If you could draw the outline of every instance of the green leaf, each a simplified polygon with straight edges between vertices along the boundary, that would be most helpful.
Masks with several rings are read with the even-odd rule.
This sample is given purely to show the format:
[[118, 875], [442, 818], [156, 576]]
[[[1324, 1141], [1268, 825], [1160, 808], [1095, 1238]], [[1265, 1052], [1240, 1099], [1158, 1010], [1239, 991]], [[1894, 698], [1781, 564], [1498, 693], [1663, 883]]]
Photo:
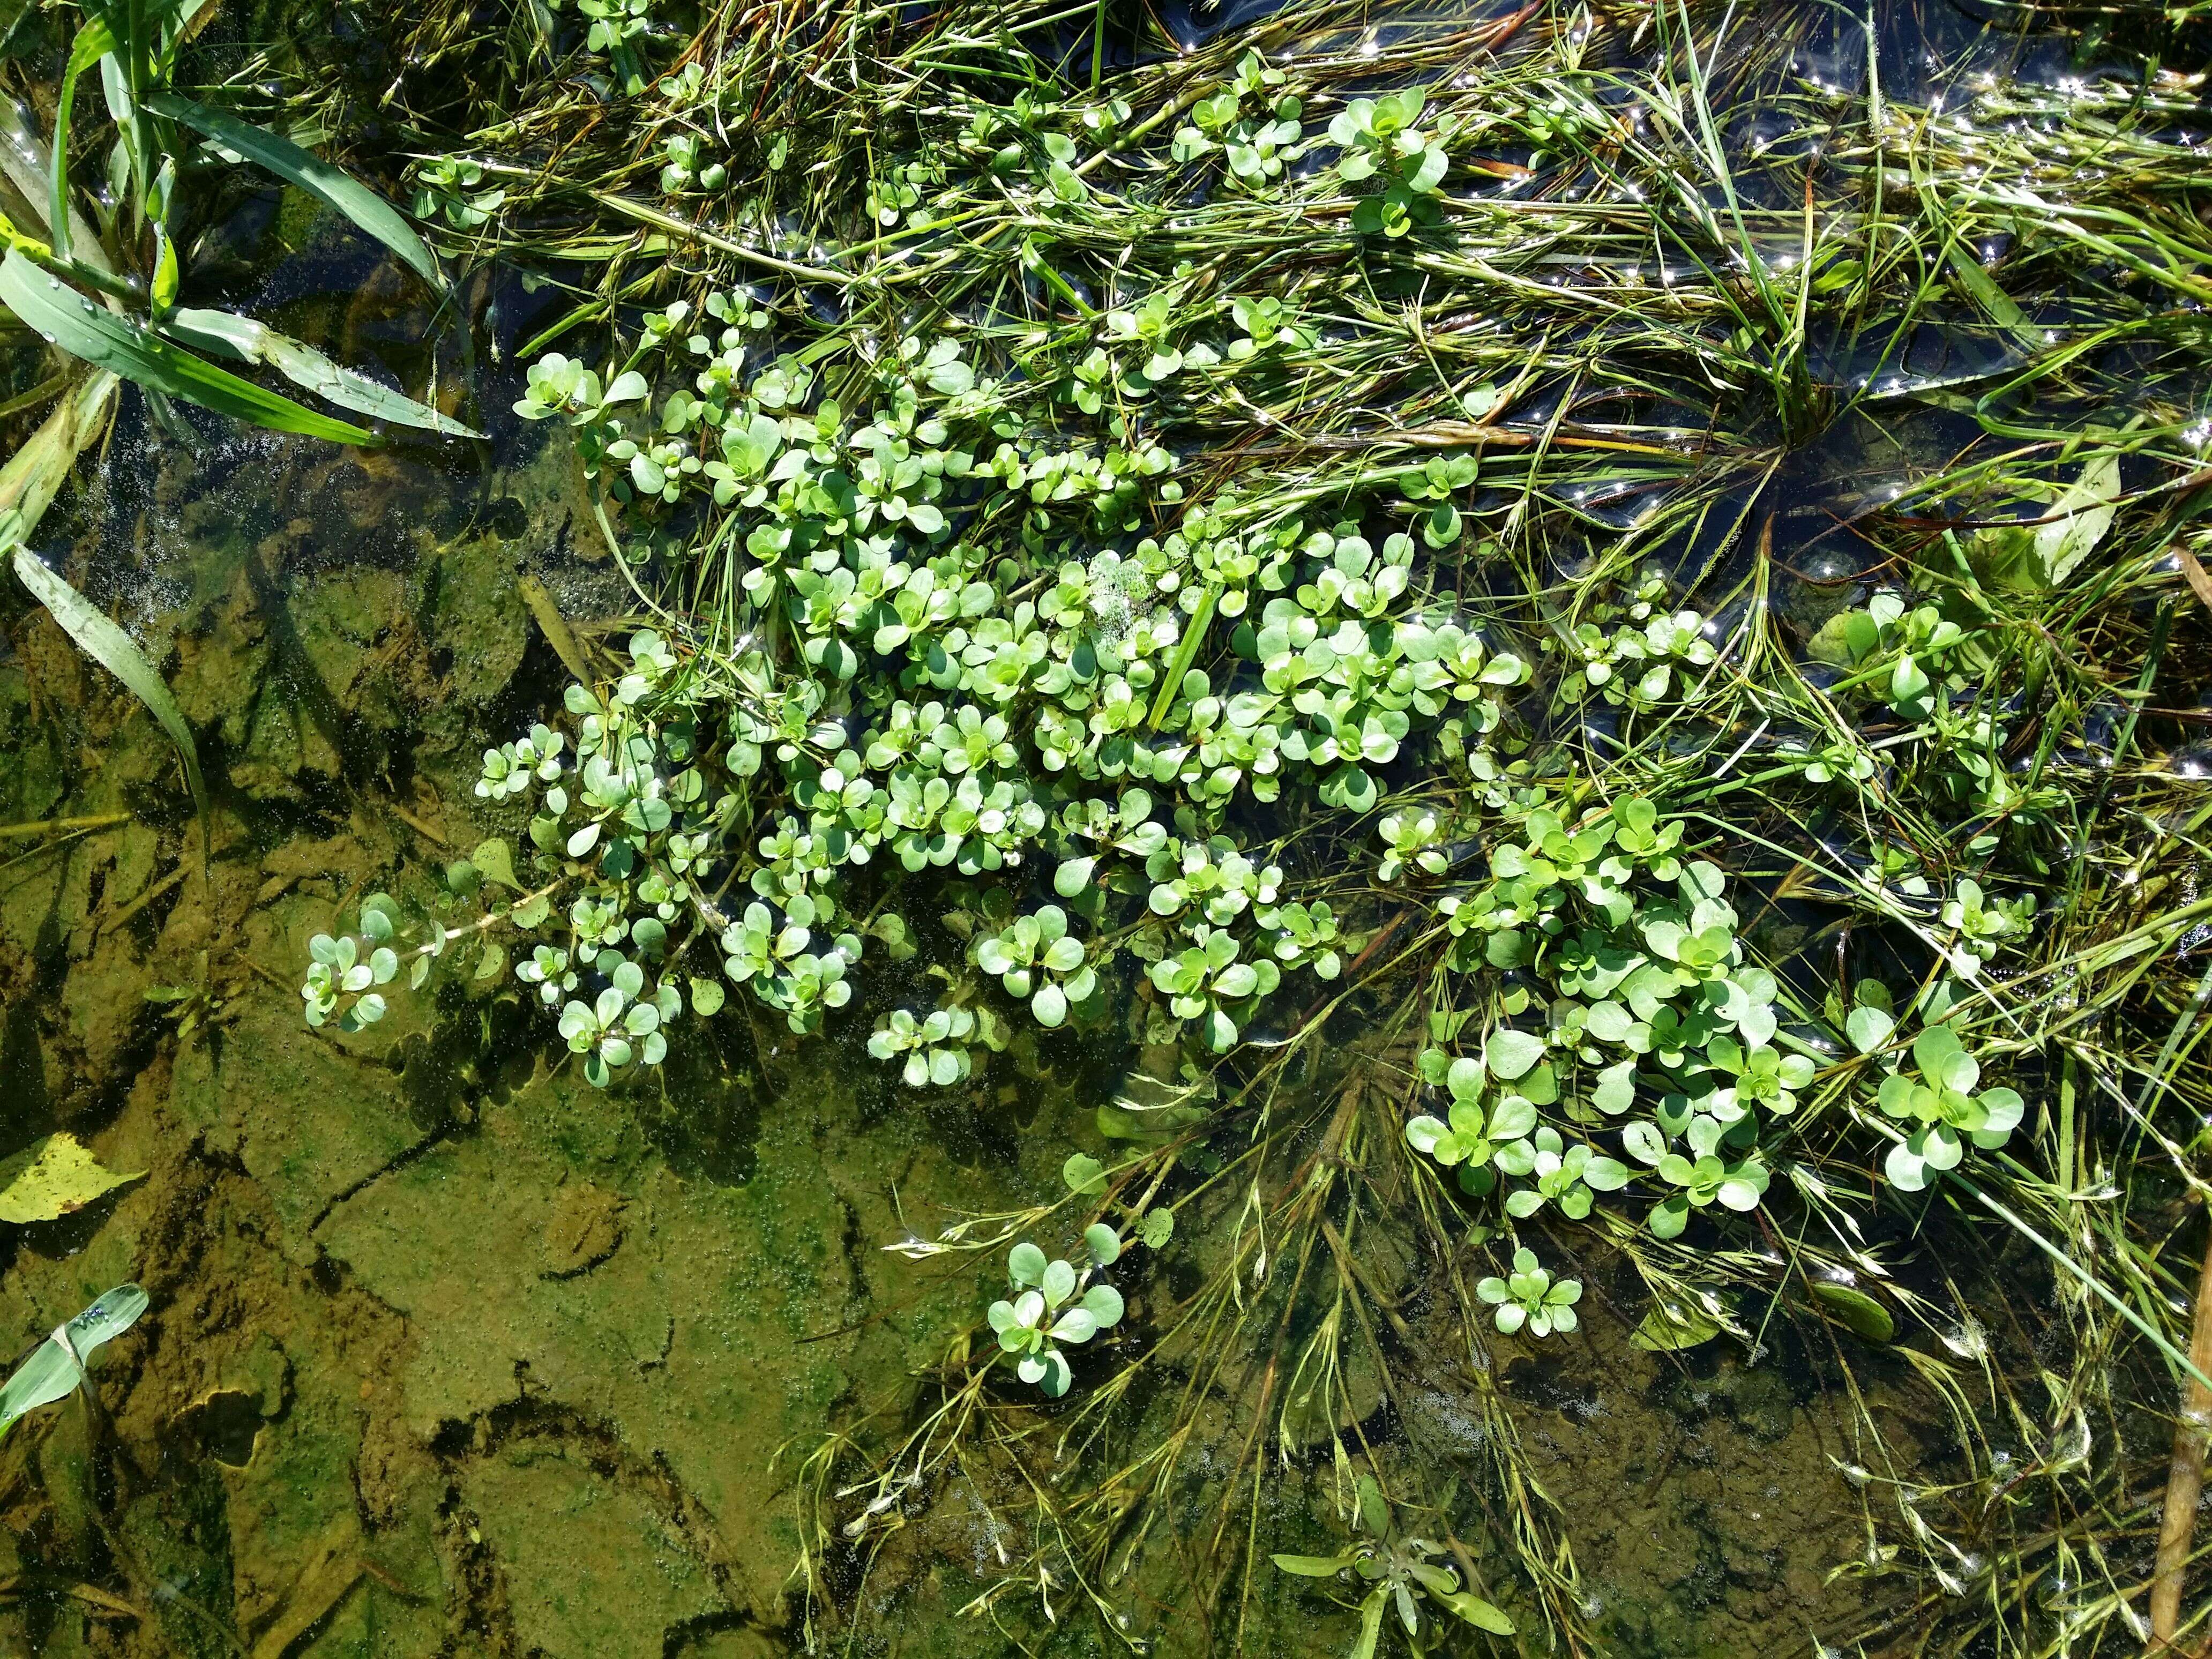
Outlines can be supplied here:
[[396, 209], [349, 173], [269, 131], [170, 92], [150, 94], [144, 101], [155, 112], [180, 122], [282, 177], [325, 202], [383, 244], [433, 287], [443, 289], [444, 282], [434, 256], [418, 234]]
[[1511, 1636], [1516, 1633], [1516, 1627], [1510, 1618], [1493, 1605], [1470, 1592], [1458, 1591], [1438, 1597], [1445, 1606], [1465, 1622], [1490, 1633], [1503, 1636]]
[[0, 1388], [0, 1438], [29, 1411], [66, 1397], [84, 1380], [84, 1367], [100, 1347], [137, 1322], [149, 1304], [146, 1293], [133, 1283], [109, 1290], [41, 1345]]
[[1534, 1034], [1502, 1028], [1491, 1033], [1485, 1045], [1485, 1062], [1492, 1074], [1504, 1080], [1520, 1079], [1535, 1066], [1547, 1050], [1543, 1038]]
[[76, 82], [83, 71], [115, 50], [115, 37], [106, 22], [95, 17], [88, 19], [75, 37], [58, 91], [55, 140], [49, 160], [47, 212], [51, 245], [58, 258], [68, 258], [72, 252], [74, 216], [69, 207], [67, 186], [67, 149]]
[[1091, 1194], [1103, 1192], [1106, 1185], [1104, 1168], [1098, 1160], [1086, 1154], [1078, 1153], [1070, 1156], [1064, 1164], [1062, 1173], [1065, 1182], [1073, 1192], [1081, 1194]]
[[1886, 1011], [1869, 1005], [1862, 1005], [1851, 1010], [1845, 1020], [1845, 1033], [1861, 1054], [1872, 1054], [1887, 1042], [1894, 1028], [1894, 1018]]
[[1664, 1302], [1656, 1304], [1631, 1334], [1632, 1346], [1648, 1352], [1674, 1352], [1694, 1347], [1719, 1335], [1723, 1327], [1692, 1304]]
[[193, 356], [137, 323], [117, 317], [42, 272], [22, 254], [10, 248], [0, 264], [0, 304], [59, 349], [97, 368], [111, 371], [150, 390], [184, 398], [216, 411], [272, 430], [349, 444], [372, 445], [377, 440], [363, 428], [325, 416]]
[[510, 848], [503, 840], [495, 838], [482, 842], [471, 854], [470, 861], [483, 878], [517, 890], [521, 890], [521, 884], [514, 877]]
[[[210, 810], [192, 734], [168, 688], [133, 641], [119, 628], [24, 547], [16, 547], [14, 564], [18, 576], [77, 645], [126, 685], [149, 708], [178, 748], [201, 824], [204, 857], [210, 837]], [[10, 252], [7, 268], [12, 269], [17, 256]]]
[[1955, 243], [1947, 250], [1948, 261], [1961, 288], [1991, 319], [2008, 331], [2028, 327], [2027, 319], [2018, 305], [1997, 284], [1972, 252]]
[[1362, 1604], [1360, 1632], [1350, 1653], [1350, 1659], [1373, 1659], [1389, 1593], [1387, 1583], [1372, 1591]]
[[293, 383], [340, 406], [374, 418], [457, 437], [480, 438], [483, 434], [391, 388], [340, 365], [306, 343], [270, 329], [251, 318], [216, 310], [186, 307], [177, 310], [161, 323], [163, 332], [199, 349], [273, 368]]
[[1279, 1570], [1298, 1576], [1318, 1578], [1333, 1577], [1339, 1571], [1351, 1565], [1357, 1557], [1354, 1553], [1348, 1552], [1337, 1556], [1325, 1557], [1279, 1553], [1273, 1554], [1271, 1559]]
[[42, 1138], [14, 1157], [0, 1162], [0, 1221], [21, 1224], [52, 1220], [81, 1209], [111, 1190], [143, 1177], [144, 1170], [121, 1175], [102, 1168], [91, 1152], [67, 1133], [56, 1133]]
[[1042, 1249], [1032, 1243], [1024, 1242], [1014, 1247], [1009, 1256], [1009, 1276], [1017, 1285], [1035, 1285], [1041, 1283], [1049, 1264]]
[[[0, 469], [0, 550], [28, 538], [72, 471], [80, 454], [106, 430], [106, 418], [121, 381], [113, 374], [99, 373], [88, 375], [60, 398], [40, 425]], [[6, 139], [0, 136], [0, 155], [6, 154]]]
[[1883, 1344], [1894, 1340], [1895, 1322], [1889, 1311], [1873, 1297], [1848, 1285], [1816, 1279], [1810, 1283], [1812, 1296], [1847, 1328], [1867, 1340]]
[[1146, 1246], [1157, 1250], [1165, 1246], [1172, 1238], [1175, 1228], [1174, 1212], [1170, 1208], [1158, 1207], [1146, 1212], [1139, 1224], [1139, 1237]]
[[1097, 1109], [1096, 1121], [1102, 1134], [1109, 1139], [1158, 1143], [1167, 1141], [1205, 1120], [1211, 1115], [1204, 1107], [1179, 1103], [1141, 1108], [1124, 1100], [1101, 1104]]

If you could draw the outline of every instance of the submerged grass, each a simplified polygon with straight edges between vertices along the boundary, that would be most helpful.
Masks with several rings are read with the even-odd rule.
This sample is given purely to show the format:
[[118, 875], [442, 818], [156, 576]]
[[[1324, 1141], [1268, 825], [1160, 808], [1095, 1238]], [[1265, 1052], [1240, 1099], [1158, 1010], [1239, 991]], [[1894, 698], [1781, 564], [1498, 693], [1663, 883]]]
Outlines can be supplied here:
[[[712, 811], [568, 772], [550, 730], [487, 761], [488, 796], [542, 802], [543, 885], [480, 849], [497, 921], [568, 931], [523, 969], [599, 1080], [656, 1060], [665, 1024], [724, 1003], [716, 965], [802, 1030], [842, 1017], [862, 936], [944, 1019], [879, 1023], [876, 1053], [954, 1086], [1006, 1047], [1047, 1070], [1074, 1061], [1007, 1035], [999, 990], [1134, 1066], [1060, 1205], [957, 1221], [891, 1247], [928, 1262], [1103, 1221], [1131, 1243], [1141, 1310], [1057, 1407], [1015, 1389], [981, 1322], [872, 1419], [792, 1452], [807, 1639], [865, 1639], [871, 1574], [895, 1572], [951, 1494], [982, 1513], [995, 1559], [968, 1608], [1026, 1646], [1076, 1622], [1127, 1648], [1236, 1652], [1275, 1589], [1268, 1557], [1330, 1545], [1316, 1522], [1286, 1538], [1276, 1494], [1311, 1474], [1348, 1520], [1368, 1477], [1389, 1510], [1366, 1535], [1431, 1539], [1455, 1584], [1507, 1609], [1528, 1650], [1618, 1651], [1498, 1382], [1497, 1273], [1525, 1245], [1617, 1258], [1643, 1286], [1643, 1345], [1804, 1354], [1851, 1414], [1866, 1611], [1818, 1643], [1866, 1651], [2057, 1655], [2142, 1650], [2168, 1417], [2188, 1374], [2206, 1130], [2207, 869], [2212, 234], [2203, 198], [2203, 72], [2190, 9], [1528, 3], [1448, 12], [1296, 3], [1220, 30], [1203, 9], [708, 4], [679, 39], [632, 7], [427, 8], [393, 100], [414, 133], [416, 210], [453, 260], [521, 264], [551, 303], [526, 323], [531, 412], [575, 428], [599, 529], [660, 630], [569, 709], [594, 757], [714, 780]], [[896, 695], [946, 697], [976, 776], [1028, 777], [1056, 819], [945, 847], [868, 791]], [[1086, 647], [1020, 640], [1052, 604], [1130, 662], [1113, 750], [1024, 678]], [[375, 906], [353, 939], [319, 940], [309, 1017], [373, 1024], [408, 930]], [[1083, 950], [1023, 954], [1024, 842], [1056, 855]], [[1400, 629], [1348, 714], [1297, 622]], [[1404, 714], [1444, 626], [1477, 641], [1437, 747]], [[1237, 845], [1179, 865], [1106, 811], [1142, 762], [1182, 841]], [[1883, 1401], [1905, 1376], [1954, 1437], [1940, 1458], [1899, 1443]], [[1477, 1459], [1427, 1443], [1412, 1389], [1447, 1395], [1480, 1426]], [[977, 949], [915, 940], [891, 902], [927, 883]], [[1611, 994], [1662, 957], [1708, 1004]], [[414, 951], [422, 971], [489, 932], [439, 922]], [[1243, 962], [1207, 953], [1251, 912], [1268, 930]], [[906, 579], [935, 558], [961, 630]], [[2201, 1644], [2202, 1602], [2158, 1639]], [[1195, 1273], [1148, 1272], [1173, 1238]]]

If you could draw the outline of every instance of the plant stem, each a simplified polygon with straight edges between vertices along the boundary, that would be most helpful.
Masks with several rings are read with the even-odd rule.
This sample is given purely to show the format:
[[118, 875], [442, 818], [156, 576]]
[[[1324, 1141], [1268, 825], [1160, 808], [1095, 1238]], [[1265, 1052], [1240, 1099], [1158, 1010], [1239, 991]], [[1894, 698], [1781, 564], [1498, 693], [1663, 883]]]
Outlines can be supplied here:
[[2185, 1380], [2183, 1405], [2177, 1420], [2151, 1593], [2150, 1614], [2154, 1641], [2168, 1642], [2179, 1626], [2181, 1598], [2196, 1528], [2208, 1437], [2212, 1437], [2212, 1388], [2203, 1379], [2212, 1370], [2212, 1229], [2208, 1230], [2206, 1253], [2195, 1301], [2191, 1343], [2191, 1374]]

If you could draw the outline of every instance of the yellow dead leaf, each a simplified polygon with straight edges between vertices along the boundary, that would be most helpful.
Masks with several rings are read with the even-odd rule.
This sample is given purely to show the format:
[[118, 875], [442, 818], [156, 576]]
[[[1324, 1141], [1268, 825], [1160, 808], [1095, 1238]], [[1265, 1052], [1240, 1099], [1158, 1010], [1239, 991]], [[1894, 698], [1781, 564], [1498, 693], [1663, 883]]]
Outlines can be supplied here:
[[19, 1224], [50, 1220], [76, 1212], [114, 1188], [143, 1177], [144, 1171], [120, 1175], [101, 1167], [93, 1154], [70, 1134], [56, 1132], [0, 1163], [0, 1220]]

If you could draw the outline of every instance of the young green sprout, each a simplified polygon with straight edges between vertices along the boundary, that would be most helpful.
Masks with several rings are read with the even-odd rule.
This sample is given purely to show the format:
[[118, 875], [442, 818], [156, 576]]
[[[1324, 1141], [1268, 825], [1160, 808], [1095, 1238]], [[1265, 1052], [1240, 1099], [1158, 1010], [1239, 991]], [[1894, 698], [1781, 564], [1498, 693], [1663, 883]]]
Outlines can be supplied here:
[[1486, 1276], [1475, 1286], [1480, 1300], [1495, 1307], [1494, 1323], [1500, 1333], [1511, 1335], [1525, 1329], [1531, 1337], [1540, 1339], [1554, 1332], [1571, 1333], [1579, 1325], [1575, 1306], [1583, 1294], [1581, 1281], [1571, 1279], [1554, 1280], [1530, 1249], [1516, 1248], [1512, 1274], [1505, 1278]]

